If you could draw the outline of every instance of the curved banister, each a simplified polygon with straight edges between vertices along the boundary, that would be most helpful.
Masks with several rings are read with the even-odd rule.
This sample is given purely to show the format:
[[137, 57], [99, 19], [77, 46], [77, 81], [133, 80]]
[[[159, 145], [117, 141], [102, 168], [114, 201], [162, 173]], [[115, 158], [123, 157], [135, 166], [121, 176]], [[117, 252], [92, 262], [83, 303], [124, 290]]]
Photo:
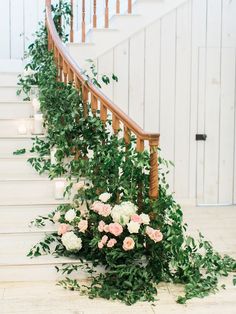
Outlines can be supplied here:
[[112, 126], [115, 133], [118, 133], [120, 122], [122, 122], [124, 126], [124, 138], [127, 143], [129, 142], [130, 133], [133, 132], [137, 138], [137, 150], [141, 152], [144, 150], [144, 141], [148, 141], [150, 148], [150, 197], [154, 199], [158, 197], [158, 174], [157, 151], [160, 135], [157, 133], [150, 133], [146, 132], [135, 122], [116, 105], [111, 100], [105, 96], [103, 92], [99, 89], [90, 81], [87, 78], [83, 73], [83, 71], [74, 59], [69, 54], [58, 34], [52, 17], [51, 0], [46, 0], [46, 25], [48, 32], [48, 49], [53, 51], [58, 70], [59, 79], [64, 81], [66, 83], [69, 81], [74, 83], [77, 88], [82, 89], [82, 94], [84, 102], [84, 115], [87, 116], [87, 109], [88, 95], [90, 92], [91, 98], [91, 105], [94, 113], [98, 110], [98, 100], [100, 103], [100, 118], [104, 124], [107, 118], [107, 111], [112, 112]]

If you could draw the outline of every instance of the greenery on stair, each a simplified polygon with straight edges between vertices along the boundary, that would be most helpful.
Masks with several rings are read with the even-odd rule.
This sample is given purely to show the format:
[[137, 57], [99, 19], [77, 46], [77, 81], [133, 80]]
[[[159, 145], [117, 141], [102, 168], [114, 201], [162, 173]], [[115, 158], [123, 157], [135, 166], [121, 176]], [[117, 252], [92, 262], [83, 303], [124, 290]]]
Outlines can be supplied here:
[[[200, 233], [198, 241], [186, 234], [187, 225], [183, 223], [183, 215], [180, 207], [169, 192], [165, 169], [170, 163], [159, 157], [160, 196], [155, 202], [148, 197], [149, 185], [149, 152], [139, 153], [135, 150], [135, 137], [131, 138], [130, 145], [126, 145], [122, 137], [112, 134], [110, 117], [105, 126], [99, 118], [99, 110], [94, 116], [88, 103], [88, 117], [83, 117], [84, 106], [82, 92], [75, 89], [73, 85], [59, 82], [52, 52], [48, 52], [46, 28], [42, 25], [36, 36], [35, 42], [29, 46], [28, 55], [30, 62], [26, 67], [36, 72], [20, 79], [19, 83], [24, 91], [29, 93], [32, 84], [39, 87], [39, 96], [46, 132], [45, 139], [36, 138], [31, 151], [39, 156], [28, 160], [39, 173], [47, 172], [50, 178], [65, 177], [68, 183], [66, 193], [70, 195], [71, 201], [60, 206], [46, 217], [39, 216], [32, 223], [39, 227], [43, 227], [47, 220], [57, 225], [58, 231], [48, 235], [29, 252], [30, 257], [46, 254], [52, 254], [56, 256], [69, 256], [75, 259], [75, 264], [65, 265], [59, 270], [67, 277], [58, 284], [72, 290], [78, 290], [92, 298], [99, 297], [113, 300], [118, 299], [130, 305], [138, 301], [154, 301], [158, 290], [158, 283], [164, 281], [184, 284], [185, 292], [177, 301], [183, 303], [194, 297], [203, 297], [218, 290], [218, 276], [225, 276], [236, 269], [236, 261], [227, 256], [221, 257]], [[90, 279], [90, 284], [83, 285], [77, 280], [68, 277], [73, 273], [78, 274], [81, 269], [88, 272]], [[68, 6], [61, 8], [53, 7], [57, 27], [60, 14], [68, 14]], [[56, 163], [51, 163], [47, 157], [53, 148], [56, 148]], [[95, 268], [100, 265], [106, 268], [98, 274]], [[139, 191], [140, 183], [142, 187], [141, 198]], [[61, 35], [65, 38], [63, 29], [60, 29]], [[94, 79], [99, 84], [95, 71]]]

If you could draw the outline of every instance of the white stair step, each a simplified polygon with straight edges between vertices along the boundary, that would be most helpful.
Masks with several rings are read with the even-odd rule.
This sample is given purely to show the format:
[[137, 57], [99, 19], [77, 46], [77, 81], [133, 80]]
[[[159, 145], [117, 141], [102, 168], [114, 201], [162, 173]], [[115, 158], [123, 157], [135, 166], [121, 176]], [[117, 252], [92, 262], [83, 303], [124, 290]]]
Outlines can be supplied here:
[[[1, 219], [0, 220], [0, 234], [9, 233], [15, 233], [30, 232], [40, 230], [35, 227], [29, 226], [30, 222], [38, 216], [46, 216], [50, 213], [57, 208], [58, 205], [42, 205], [26, 206], [28, 205], [20, 206], [0, 206]], [[42, 229], [43, 231], [55, 229], [55, 225], [50, 222], [47, 222], [46, 226]]]
[[1, 137], [6, 136], [6, 137], [17, 136], [20, 134], [20, 128], [24, 127], [26, 128], [26, 132], [25, 135], [31, 136], [33, 129], [33, 119], [28, 119], [30, 118], [26, 119], [0, 119], [0, 133]]
[[22, 119], [31, 117], [33, 114], [33, 108], [31, 102], [25, 101], [14, 101], [10, 102], [5, 101], [4, 103], [0, 97], [0, 119]]
[[14, 176], [21, 177], [29, 179], [30, 178], [34, 178], [39, 176], [38, 172], [34, 169], [28, 161], [27, 162], [28, 158], [33, 157], [33, 154], [31, 157], [30, 155], [27, 157], [20, 157], [4, 158], [0, 158], [0, 178], [10, 178]]
[[13, 101], [17, 102], [18, 101], [22, 101], [26, 96], [23, 94], [17, 95], [17, 90], [20, 88], [17, 86], [0, 86], [0, 99], [2, 102], [5, 101]]
[[21, 73], [17, 72], [1, 72], [0, 75], [0, 86], [16, 86], [19, 80], [18, 75]]
[[[35, 258], [31, 258], [27, 257], [28, 251], [38, 242], [43, 239], [45, 233], [32, 233], [10, 234], [0, 235], [0, 281], [15, 281], [58, 280], [65, 277], [57, 273], [54, 266], [59, 266], [63, 264], [80, 263], [77, 259], [63, 257], [59, 258], [55, 258], [52, 256], [43, 256]], [[85, 279], [89, 277], [87, 273], [80, 271], [76, 274], [76, 278]], [[103, 267], [99, 267], [96, 271], [103, 271]]]
[[20, 205], [41, 204], [53, 204], [57, 203], [55, 197], [55, 182], [45, 178], [26, 180], [19, 178], [20, 179], [6, 180], [0, 180], [0, 205]]
[[[10, 137], [2, 137], [2, 139], [0, 135], [0, 158], [10, 158], [14, 157], [13, 152], [14, 152], [19, 149], [23, 149], [25, 148], [28, 152], [32, 147], [32, 141], [33, 135], [31, 139], [31, 137], [24, 136]], [[38, 136], [41, 138], [44, 138], [40, 136]]]
[[29, 157], [24, 157], [0, 158], [0, 177], [7, 177], [7, 175], [10, 177], [15, 176], [19, 177], [22, 175], [25, 177], [35, 177], [35, 175], [40, 176], [27, 160], [30, 156], [29, 154]]
[[18, 72], [20, 73], [22, 72], [24, 68], [24, 64], [23, 64], [22, 60], [18, 59], [0, 59], [0, 72], [9, 73], [14, 73]]

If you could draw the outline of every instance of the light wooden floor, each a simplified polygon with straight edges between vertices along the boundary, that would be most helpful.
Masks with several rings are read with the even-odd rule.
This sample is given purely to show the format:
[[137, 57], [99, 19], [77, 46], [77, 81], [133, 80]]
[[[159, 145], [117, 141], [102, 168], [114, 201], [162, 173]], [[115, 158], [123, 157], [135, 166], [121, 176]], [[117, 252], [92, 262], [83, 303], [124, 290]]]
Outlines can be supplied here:
[[[0, 283], [0, 314], [7, 314], [22, 313], [27, 314], [117, 314], [125, 313], [144, 314], [154, 313], [161, 314], [167, 314], [171, 313], [180, 314], [184, 314], [188, 313], [195, 314], [236, 314], [236, 288], [232, 284], [232, 275], [227, 278], [223, 278], [219, 284], [226, 284], [226, 290], [221, 290], [216, 295], [212, 295], [204, 299], [196, 299], [192, 300], [186, 305], [182, 305], [176, 304], [175, 299], [182, 292], [182, 287], [170, 284], [160, 284], [159, 289], [158, 301], [154, 305], [145, 303], [140, 303], [130, 307], [124, 305], [118, 302], [105, 301], [100, 299], [90, 300], [86, 297], [81, 297], [75, 292], [66, 291], [61, 288], [56, 286], [54, 282], [14, 283]], [[189, 224], [189, 230], [192, 235], [199, 229], [212, 242], [218, 250], [236, 257], [236, 206], [233, 207], [203, 208], [184, 207], [185, 219]]]

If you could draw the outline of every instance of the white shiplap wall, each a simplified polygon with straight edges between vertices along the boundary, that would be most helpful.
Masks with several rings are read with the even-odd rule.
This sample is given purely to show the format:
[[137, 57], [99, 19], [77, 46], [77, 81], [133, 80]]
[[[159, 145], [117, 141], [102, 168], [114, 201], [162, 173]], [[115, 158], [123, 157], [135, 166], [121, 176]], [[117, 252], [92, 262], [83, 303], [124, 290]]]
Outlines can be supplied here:
[[0, 25], [0, 59], [21, 59], [23, 56], [26, 49], [33, 39], [33, 33], [37, 30], [38, 22], [44, 20], [44, 0], [5, 0], [0, 2], [0, 10], [1, 14]]
[[[172, 160], [176, 165], [169, 176], [169, 180], [171, 188], [179, 199], [197, 199], [199, 204], [229, 204], [236, 203], [236, 158], [235, 79], [236, 33], [236, 0], [189, 0], [184, 4], [98, 58], [98, 69], [100, 73], [109, 73], [114, 72], [119, 78], [119, 83], [111, 86], [106, 92], [119, 106], [148, 131], [159, 131], [161, 135], [161, 141], [162, 155], [166, 158]], [[195, 142], [195, 133], [207, 133], [207, 142]]]

